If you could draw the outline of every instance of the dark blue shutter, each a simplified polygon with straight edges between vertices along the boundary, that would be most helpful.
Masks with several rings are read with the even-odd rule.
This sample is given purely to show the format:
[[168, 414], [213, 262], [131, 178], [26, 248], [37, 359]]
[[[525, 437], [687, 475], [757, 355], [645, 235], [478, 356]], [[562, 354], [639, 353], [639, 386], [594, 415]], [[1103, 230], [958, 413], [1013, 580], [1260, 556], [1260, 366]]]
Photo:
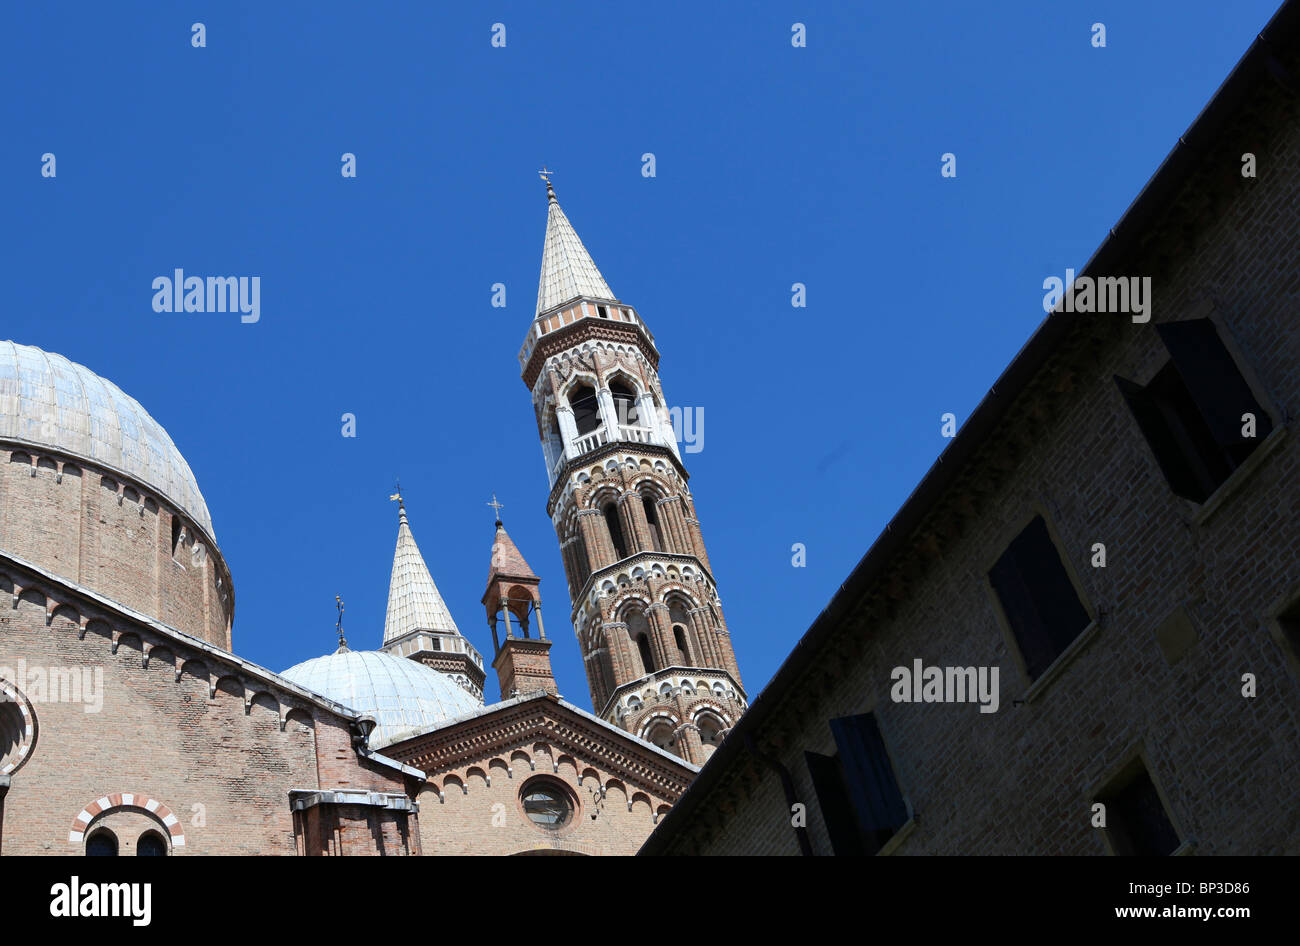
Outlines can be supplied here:
[[875, 850], [908, 820], [907, 810], [876, 722], [872, 713], [830, 720], [830, 725], [839, 753], [850, 797], [871, 850]]
[[1126, 401], [1172, 491], [1177, 495], [1201, 503], [1208, 495], [1195, 475], [1158, 407], [1148, 392], [1142, 387], [1126, 379], [1115, 376], [1115, 381]]
[[846, 787], [841, 761], [838, 757], [805, 752], [805, 758], [812, 780], [823, 822], [826, 826], [835, 856], [862, 856], [865, 852], [857, 817]]
[[[1272, 422], [1254, 396], [1228, 350], [1224, 346], [1212, 320], [1202, 319], [1160, 324], [1155, 326], [1173, 360], [1177, 370], [1219, 446], [1231, 451], [1237, 462], [1272, 431]], [[1257, 420], [1255, 441], [1242, 440], [1242, 416], [1245, 412], [1254, 414]]]

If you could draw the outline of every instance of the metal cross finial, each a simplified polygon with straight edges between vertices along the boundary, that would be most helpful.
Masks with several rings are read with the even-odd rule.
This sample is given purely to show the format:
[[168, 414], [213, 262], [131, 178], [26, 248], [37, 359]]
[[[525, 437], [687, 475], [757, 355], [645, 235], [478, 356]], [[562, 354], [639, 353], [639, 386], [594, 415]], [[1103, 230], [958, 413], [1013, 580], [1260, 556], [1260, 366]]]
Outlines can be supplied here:
[[499, 503], [494, 492], [492, 496], [492, 501], [485, 504], [494, 507], [497, 522], [501, 522], [500, 509], [504, 508], [504, 504]]
[[389, 497], [390, 501], [399, 501], [399, 506], [404, 508], [404, 503], [400, 489], [400, 478], [396, 482], [396, 492]]
[[346, 642], [342, 628], [342, 623], [345, 606], [341, 599], [341, 596], [336, 595], [336, 605], [338, 612], [338, 617], [336, 627], [338, 633], [340, 648], [346, 648]]
[[544, 166], [538, 173], [541, 178], [544, 182], [545, 180], [549, 187], [550, 183], [549, 177], [555, 173], [551, 170]]

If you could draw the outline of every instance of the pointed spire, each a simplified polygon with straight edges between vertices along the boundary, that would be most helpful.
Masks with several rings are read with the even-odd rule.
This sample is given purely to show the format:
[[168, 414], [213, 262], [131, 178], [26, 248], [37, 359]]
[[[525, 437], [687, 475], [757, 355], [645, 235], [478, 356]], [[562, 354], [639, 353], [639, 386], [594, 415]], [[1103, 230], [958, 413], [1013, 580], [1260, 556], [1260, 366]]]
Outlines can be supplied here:
[[491, 563], [488, 581], [489, 587], [499, 576], [515, 579], [526, 579], [534, 581], [540, 581], [528, 564], [506, 531], [502, 522], [498, 519], [495, 524], [496, 528], [491, 555]]
[[578, 297], [615, 301], [616, 298], [560, 206], [548, 176], [550, 172], [543, 172], [548, 194], [548, 212], [536, 314]]
[[416, 630], [443, 631], [459, 635], [459, 630], [434, 582], [412, 534], [400, 493], [393, 496], [399, 503], [399, 529], [391, 577], [383, 641], [384, 645]]

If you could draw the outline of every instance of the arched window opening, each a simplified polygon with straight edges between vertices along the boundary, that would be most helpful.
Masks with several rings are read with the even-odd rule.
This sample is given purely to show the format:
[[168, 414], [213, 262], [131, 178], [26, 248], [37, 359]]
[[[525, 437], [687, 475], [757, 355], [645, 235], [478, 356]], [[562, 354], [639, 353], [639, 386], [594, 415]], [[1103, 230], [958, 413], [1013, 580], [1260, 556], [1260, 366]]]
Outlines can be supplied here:
[[710, 714], [704, 714], [698, 721], [699, 732], [702, 743], [707, 746], [717, 746], [721, 741], [722, 723], [714, 716]]
[[678, 624], [673, 627], [675, 640], [680, 656], [679, 665], [687, 666], [691, 665], [691, 656], [687, 645], [685, 633], [685, 626]]
[[593, 388], [585, 384], [579, 384], [569, 392], [569, 401], [579, 435], [585, 435], [596, 430], [601, 424], [598, 398]]
[[618, 511], [617, 503], [611, 501], [604, 506], [602, 512], [605, 519], [616, 556], [620, 560], [628, 556], [628, 552]]
[[118, 842], [116, 836], [110, 831], [106, 829], [98, 829], [86, 840], [85, 856], [118, 856]]
[[654, 663], [647, 634], [641, 633], [635, 637], [644, 670], [647, 674], [655, 671]]
[[619, 426], [639, 426], [639, 422], [636, 405], [636, 394], [629, 386], [618, 380], [610, 382], [609, 387], [615, 407], [615, 412]]
[[661, 553], [665, 551], [657, 509], [657, 503], [651, 495], [645, 494], [641, 497], [646, 520], [649, 528], [651, 542], [653, 550]]
[[136, 844], [136, 856], [167, 856], [167, 844], [156, 831], [148, 831], [141, 835]]
[[591, 575], [591, 566], [585, 539], [579, 530], [575, 535], [575, 540], [573, 544], [573, 556], [575, 567], [575, 576], [580, 589]]
[[659, 748], [678, 755], [672, 726], [667, 721], [659, 721], [653, 725], [646, 735], [646, 740]]

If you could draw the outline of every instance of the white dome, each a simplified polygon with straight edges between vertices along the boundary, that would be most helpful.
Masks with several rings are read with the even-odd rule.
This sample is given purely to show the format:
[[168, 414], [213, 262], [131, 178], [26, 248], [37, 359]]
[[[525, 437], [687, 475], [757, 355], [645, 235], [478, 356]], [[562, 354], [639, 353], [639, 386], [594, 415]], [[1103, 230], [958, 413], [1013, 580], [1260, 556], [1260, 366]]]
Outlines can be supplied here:
[[56, 353], [0, 340], [0, 441], [11, 441], [70, 455], [137, 480], [190, 518], [215, 542], [215, 536], [208, 509], [192, 471], [164, 429], [133, 399], [108, 380]]
[[411, 659], [380, 651], [343, 651], [305, 661], [283, 672], [281, 677], [375, 719], [378, 725], [370, 738], [371, 747], [383, 746], [405, 731], [422, 731], [442, 722], [481, 708], [482, 703], [448, 676]]

